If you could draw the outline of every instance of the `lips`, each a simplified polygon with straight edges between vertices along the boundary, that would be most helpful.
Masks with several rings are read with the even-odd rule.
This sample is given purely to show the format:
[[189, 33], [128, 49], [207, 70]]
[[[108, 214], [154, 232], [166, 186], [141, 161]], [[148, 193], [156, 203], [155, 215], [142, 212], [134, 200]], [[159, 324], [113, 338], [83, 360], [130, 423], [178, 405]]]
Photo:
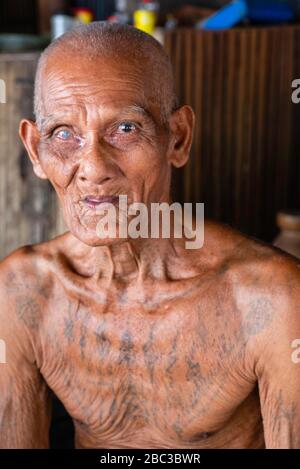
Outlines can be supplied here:
[[108, 195], [102, 196], [96, 196], [91, 195], [84, 197], [83, 202], [88, 206], [92, 208], [95, 208], [100, 206], [100, 205], [109, 203], [114, 205], [118, 203], [119, 201], [119, 197], [117, 196], [112, 196]]

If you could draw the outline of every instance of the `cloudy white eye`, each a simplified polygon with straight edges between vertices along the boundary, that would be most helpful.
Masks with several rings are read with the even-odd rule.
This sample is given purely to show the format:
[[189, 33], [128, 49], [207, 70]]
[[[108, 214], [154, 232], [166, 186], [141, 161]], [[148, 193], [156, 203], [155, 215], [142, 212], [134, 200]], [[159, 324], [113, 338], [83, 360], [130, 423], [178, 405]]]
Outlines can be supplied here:
[[72, 136], [72, 132], [70, 130], [66, 129], [62, 129], [60, 130], [56, 133], [56, 135], [57, 137], [63, 140], [67, 140], [71, 138]]

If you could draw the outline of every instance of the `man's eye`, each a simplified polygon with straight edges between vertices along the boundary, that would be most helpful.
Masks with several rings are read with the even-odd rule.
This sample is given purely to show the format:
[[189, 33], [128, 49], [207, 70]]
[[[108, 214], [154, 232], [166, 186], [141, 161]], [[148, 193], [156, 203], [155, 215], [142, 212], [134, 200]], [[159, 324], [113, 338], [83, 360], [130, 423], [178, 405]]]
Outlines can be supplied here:
[[134, 123], [130, 122], [123, 122], [118, 126], [118, 130], [119, 130], [123, 133], [130, 133], [135, 130], [136, 130], [136, 125]]
[[73, 135], [71, 131], [66, 129], [61, 129], [55, 133], [55, 136], [61, 139], [62, 140], [66, 140], [70, 139]]

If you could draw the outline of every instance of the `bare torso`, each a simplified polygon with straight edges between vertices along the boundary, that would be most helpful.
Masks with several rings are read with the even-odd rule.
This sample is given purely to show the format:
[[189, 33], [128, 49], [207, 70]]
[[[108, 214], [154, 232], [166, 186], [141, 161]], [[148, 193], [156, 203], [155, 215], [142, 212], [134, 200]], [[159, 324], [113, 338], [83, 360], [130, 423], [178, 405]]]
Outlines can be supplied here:
[[24, 304], [19, 316], [35, 335], [39, 369], [45, 381], [62, 402], [73, 419], [76, 431], [76, 447], [81, 448], [247, 448], [264, 447], [263, 431], [257, 385], [247, 352], [247, 342], [270, 321], [269, 300], [265, 292], [261, 298], [251, 298], [251, 313], [240, 310], [239, 293], [245, 284], [245, 261], [241, 260], [247, 248], [250, 272], [255, 266], [257, 253], [268, 255], [268, 249], [242, 238], [235, 242], [235, 253], [225, 244], [220, 252], [208, 251], [215, 248], [214, 242], [209, 243], [201, 263], [180, 257], [171, 265], [165, 265], [164, 278], [155, 279], [150, 276], [139, 281], [130, 271], [126, 283], [123, 278], [99, 279], [95, 288], [95, 280], [78, 271], [73, 242], [69, 240], [69, 233], [50, 242], [36, 247], [41, 278], [35, 297]]

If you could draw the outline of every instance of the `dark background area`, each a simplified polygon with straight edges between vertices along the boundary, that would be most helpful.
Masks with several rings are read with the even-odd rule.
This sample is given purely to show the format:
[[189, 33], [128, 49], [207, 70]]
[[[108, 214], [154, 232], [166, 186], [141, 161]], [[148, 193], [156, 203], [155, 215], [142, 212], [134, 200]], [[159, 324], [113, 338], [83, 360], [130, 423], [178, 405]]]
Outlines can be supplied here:
[[[1, 0], [0, 5], [0, 32], [38, 33], [39, 28], [38, 23], [37, 10], [39, 6], [38, 0]], [[69, 2], [71, 7], [89, 7], [94, 11], [96, 20], [104, 20], [114, 12], [114, 0], [107, 0], [103, 1], [99, 0], [72, 0]], [[174, 9], [178, 8], [185, 3], [179, 0], [164, 0], [160, 2], [160, 10], [162, 14]], [[186, 3], [190, 5], [209, 7], [215, 7], [221, 5], [226, 2], [219, 0], [204, 1], [194, 0], [190, 0]], [[51, 0], [48, 3], [54, 5], [59, 3]]]

